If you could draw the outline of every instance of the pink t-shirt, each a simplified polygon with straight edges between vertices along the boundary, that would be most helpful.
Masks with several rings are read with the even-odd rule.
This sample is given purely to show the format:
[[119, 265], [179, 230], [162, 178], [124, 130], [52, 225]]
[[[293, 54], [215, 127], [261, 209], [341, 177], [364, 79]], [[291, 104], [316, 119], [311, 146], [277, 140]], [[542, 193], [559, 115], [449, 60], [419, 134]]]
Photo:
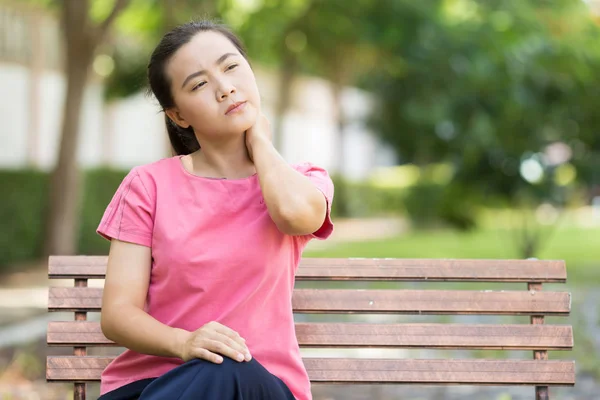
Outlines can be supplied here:
[[[321, 228], [311, 236], [289, 236], [279, 231], [267, 212], [257, 174], [243, 179], [230, 180], [200, 177], [187, 172], [177, 156], [132, 169], [123, 181], [107, 208], [98, 228], [101, 236], [152, 247], [151, 275], [145, 310], [165, 325], [193, 331], [214, 320], [235, 330], [244, 338], [253, 357], [272, 373], [284, 381], [298, 400], [312, 400], [309, 380], [302, 361], [295, 332], [291, 300], [295, 274], [304, 248], [312, 237], [325, 239], [333, 232], [333, 225], [329, 217], [334, 185], [325, 170], [308, 163], [293, 165], [294, 169], [308, 177], [325, 196], [328, 206], [327, 215]], [[101, 395], [140, 379], [157, 377], [183, 363], [181, 359], [152, 356], [126, 350], [111, 363], [102, 374]]]

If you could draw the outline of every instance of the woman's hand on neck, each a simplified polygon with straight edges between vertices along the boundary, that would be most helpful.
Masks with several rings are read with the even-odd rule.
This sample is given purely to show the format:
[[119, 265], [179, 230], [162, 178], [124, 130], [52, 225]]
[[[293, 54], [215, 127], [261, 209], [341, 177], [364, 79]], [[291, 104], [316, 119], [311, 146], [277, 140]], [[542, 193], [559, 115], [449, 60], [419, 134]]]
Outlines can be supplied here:
[[266, 117], [260, 112], [254, 125], [247, 130], [245, 136], [245, 141], [248, 152], [249, 157], [253, 162], [253, 145], [257, 142], [265, 141], [264, 142], [272, 143], [272, 134], [271, 130], [270, 123]]

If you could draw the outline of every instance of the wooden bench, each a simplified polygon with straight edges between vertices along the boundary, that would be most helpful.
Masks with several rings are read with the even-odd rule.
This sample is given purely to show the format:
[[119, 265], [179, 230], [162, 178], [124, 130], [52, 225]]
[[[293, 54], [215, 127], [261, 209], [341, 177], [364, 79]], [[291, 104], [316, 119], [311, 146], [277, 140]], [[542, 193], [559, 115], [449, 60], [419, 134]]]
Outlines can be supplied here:
[[[533, 350], [533, 359], [441, 359], [323, 358], [305, 357], [304, 362], [312, 383], [345, 384], [395, 384], [526, 385], [535, 386], [535, 399], [549, 399], [549, 386], [573, 386], [575, 382], [575, 363], [571, 361], [548, 360], [548, 350], [571, 350], [573, 346], [573, 333], [570, 325], [544, 325], [544, 316], [569, 316], [571, 302], [570, 293], [542, 291], [542, 283], [566, 283], [566, 267], [563, 261], [504, 260], [317, 259], [304, 258], [297, 274], [298, 286], [308, 286], [304, 281], [328, 281], [332, 285], [331, 281], [520, 282], [525, 290], [488, 290], [382, 289], [296, 288], [293, 297], [294, 313], [391, 314], [446, 314], [513, 315], [530, 316], [523, 324], [393, 323], [296, 323], [297, 338], [302, 348], [391, 348]], [[75, 321], [48, 323], [47, 345], [74, 347], [74, 356], [47, 356], [47, 381], [52, 382], [74, 382], [74, 399], [86, 399], [86, 382], [99, 381], [101, 373], [113, 357], [86, 355], [88, 346], [117, 346], [103, 336], [98, 322], [86, 321], [87, 313], [101, 311], [102, 287], [88, 287], [88, 279], [104, 279], [107, 257], [70, 256], [49, 258], [49, 278], [74, 280], [74, 287], [50, 287], [48, 311], [75, 312]]]

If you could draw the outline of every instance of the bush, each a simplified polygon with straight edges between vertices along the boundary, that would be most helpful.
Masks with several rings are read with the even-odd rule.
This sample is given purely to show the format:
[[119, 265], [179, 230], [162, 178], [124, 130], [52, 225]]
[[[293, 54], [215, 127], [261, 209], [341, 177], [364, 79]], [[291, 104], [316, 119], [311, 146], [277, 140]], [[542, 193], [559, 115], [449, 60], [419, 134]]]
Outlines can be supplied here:
[[127, 173], [127, 171], [104, 168], [87, 171], [85, 179], [83, 204], [79, 235], [78, 254], [95, 255], [108, 254], [109, 246], [110, 242], [98, 235], [96, 230], [105, 210], [120, 184]]
[[48, 198], [47, 194], [49, 181], [48, 174], [33, 170], [6, 171], [0, 171], [0, 182], [2, 182], [2, 196], [0, 196], [0, 219], [2, 226], [0, 230], [0, 266], [4, 266], [10, 263], [34, 259], [41, 254], [46, 219], [45, 217], [48, 205]]
[[380, 188], [367, 183], [358, 183], [345, 181], [338, 176], [332, 177], [335, 188], [335, 193], [332, 208], [332, 217], [372, 217], [390, 215], [398, 215], [404, 212], [404, 208], [403, 201], [405, 194], [404, 190], [396, 188]]
[[403, 215], [407, 217], [415, 228], [427, 228], [445, 225], [462, 230], [467, 230], [475, 227], [478, 208], [481, 203], [476, 194], [455, 183], [444, 185], [437, 183], [423, 182], [404, 188], [386, 188], [378, 187], [368, 183], [357, 183], [344, 181], [338, 177], [333, 177], [335, 188], [335, 194], [332, 209], [332, 217], [378, 217], [394, 215]]
[[405, 201], [406, 214], [415, 228], [423, 228], [436, 227], [440, 225], [446, 225], [461, 230], [469, 230], [476, 226], [476, 217], [479, 203], [473, 193], [462, 187], [456, 184], [443, 185], [430, 183], [421, 183], [408, 188]]
[[414, 227], [424, 228], [434, 226], [440, 223], [440, 211], [442, 203], [444, 189], [441, 185], [433, 184], [418, 184], [406, 189], [407, 192], [404, 201], [407, 216]]
[[442, 200], [439, 211], [439, 218], [451, 227], [464, 231], [474, 229], [477, 224], [476, 218], [483, 203], [482, 198], [470, 188], [457, 184], [451, 184], [446, 186], [442, 196]]
[[[48, 205], [49, 173], [33, 170], [0, 171], [0, 182], [2, 182], [3, 196], [0, 197], [0, 220], [2, 224], [0, 231], [0, 268], [5, 268], [10, 264], [40, 258], [42, 255]], [[107, 254], [109, 242], [103, 239], [94, 232], [108, 204], [127, 171], [106, 169], [96, 169], [84, 172], [84, 188], [78, 254]]]

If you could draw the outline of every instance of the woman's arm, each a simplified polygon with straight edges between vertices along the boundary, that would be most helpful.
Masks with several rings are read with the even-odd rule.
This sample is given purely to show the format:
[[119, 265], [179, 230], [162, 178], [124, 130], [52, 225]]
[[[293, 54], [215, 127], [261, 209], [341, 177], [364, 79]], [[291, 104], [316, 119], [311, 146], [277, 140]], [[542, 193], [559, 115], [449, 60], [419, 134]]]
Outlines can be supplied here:
[[277, 152], [270, 139], [270, 129], [265, 117], [261, 115], [258, 122], [247, 133], [246, 139], [249, 153], [255, 165], [259, 179], [262, 192], [270, 215], [280, 231], [290, 235], [304, 235], [313, 233], [321, 227], [325, 218], [327, 210], [327, 203], [324, 195], [308, 178], [292, 168]]
[[151, 266], [151, 248], [113, 239], [111, 243], [102, 303], [101, 322], [102, 331], [107, 338], [129, 349], [144, 354], [169, 357], [181, 357], [181, 348], [190, 332], [184, 330], [170, 327], [158, 321], [143, 310], [148, 290]]

